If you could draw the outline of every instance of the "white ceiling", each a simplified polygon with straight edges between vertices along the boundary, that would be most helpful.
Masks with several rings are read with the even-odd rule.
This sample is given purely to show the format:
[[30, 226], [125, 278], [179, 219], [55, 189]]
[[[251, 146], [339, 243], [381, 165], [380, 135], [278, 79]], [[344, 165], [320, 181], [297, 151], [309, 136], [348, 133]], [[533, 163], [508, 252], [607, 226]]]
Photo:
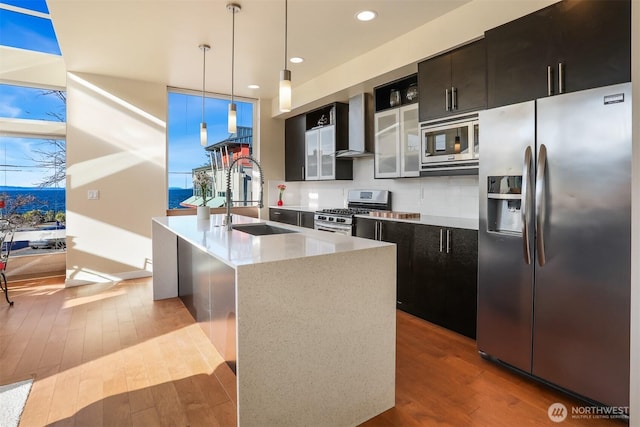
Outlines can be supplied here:
[[[232, 16], [225, 6], [230, 2], [223, 0], [47, 0], [48, 5], [67, 69], [71, 71], [93, 73], [162, 83], [174, 87], [201, 90], [203, 53], [198, 47], [202, 43], [210, 44], [213, 49], [206, 54], [206, 91], [229, 94], [231, 90], [231, 50]], [[317, 76], [388, 41], [398, 37], [464, 4], [470, 0], [288, 0], [288, 56], [300, 56], [306, 60], [301, 64], [286, 63], [292, 73], [293, 87]], [[235, 58], [235, 95], [270, 99], [276, 96], [280, 69], [284, 67], [285, 0], [238, 0], [242, 10], [236, 15]], [[377, 19], [366, 24], [354, 19], [355, 12], [371, 8], [379, 14]], [[259, 90], [247, 89], [248, 84], [260, 84]]]

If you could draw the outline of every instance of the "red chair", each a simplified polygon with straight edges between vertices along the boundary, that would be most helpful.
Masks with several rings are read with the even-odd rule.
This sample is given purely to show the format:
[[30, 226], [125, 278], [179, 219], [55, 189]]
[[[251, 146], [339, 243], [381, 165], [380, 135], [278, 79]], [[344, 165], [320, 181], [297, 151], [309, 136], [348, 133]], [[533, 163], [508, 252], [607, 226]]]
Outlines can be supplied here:
[[12, 307], [14, 303], [8, 298], [8, 290], [7, 281], [5, 273], [12, 246], [15, 230], [15, 226], [9, 221], [5, 219], [0, 219], [0, 289], [4, 292], [6, 301]]

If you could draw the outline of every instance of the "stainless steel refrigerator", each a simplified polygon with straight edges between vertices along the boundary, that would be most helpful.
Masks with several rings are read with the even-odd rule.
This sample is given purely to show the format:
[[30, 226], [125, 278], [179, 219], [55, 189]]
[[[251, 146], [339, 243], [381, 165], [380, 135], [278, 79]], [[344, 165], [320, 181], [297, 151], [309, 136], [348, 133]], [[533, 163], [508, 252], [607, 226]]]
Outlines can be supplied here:
[[591, 401], [611, 406], [629, 406], [629, 370], [631, 230], [631, 87], [629, 83], [554, 96], [480, 112], [480, 199], [477, 345], [480, 353]]

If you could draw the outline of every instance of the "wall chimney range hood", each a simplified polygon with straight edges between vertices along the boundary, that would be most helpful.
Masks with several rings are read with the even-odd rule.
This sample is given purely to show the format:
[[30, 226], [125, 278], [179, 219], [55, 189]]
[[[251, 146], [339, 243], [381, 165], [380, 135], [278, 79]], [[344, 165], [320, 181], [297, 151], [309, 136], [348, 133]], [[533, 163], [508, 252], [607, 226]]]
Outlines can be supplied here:
[[349, 98], [349, 144], [348, 149], [337, 151], [335, 155], [338, 158], [355, 158], [372, 156], [373, 130], [372, 120], [373, 114], [372, 95], [369, 93], [362, 93]]

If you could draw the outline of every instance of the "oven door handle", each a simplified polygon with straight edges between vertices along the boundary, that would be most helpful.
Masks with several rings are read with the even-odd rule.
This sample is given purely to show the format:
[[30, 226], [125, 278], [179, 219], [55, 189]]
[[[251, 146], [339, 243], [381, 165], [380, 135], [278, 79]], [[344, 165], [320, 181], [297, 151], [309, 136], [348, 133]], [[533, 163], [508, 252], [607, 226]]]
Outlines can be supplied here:
[[330, 225], [322, 224], [315, 224], [315, 228], [316, 230], [332, 232], [340, 233], [345, 234], [349, 232], [350, 231], [346, 228], [340, 227], [335, 227]]

